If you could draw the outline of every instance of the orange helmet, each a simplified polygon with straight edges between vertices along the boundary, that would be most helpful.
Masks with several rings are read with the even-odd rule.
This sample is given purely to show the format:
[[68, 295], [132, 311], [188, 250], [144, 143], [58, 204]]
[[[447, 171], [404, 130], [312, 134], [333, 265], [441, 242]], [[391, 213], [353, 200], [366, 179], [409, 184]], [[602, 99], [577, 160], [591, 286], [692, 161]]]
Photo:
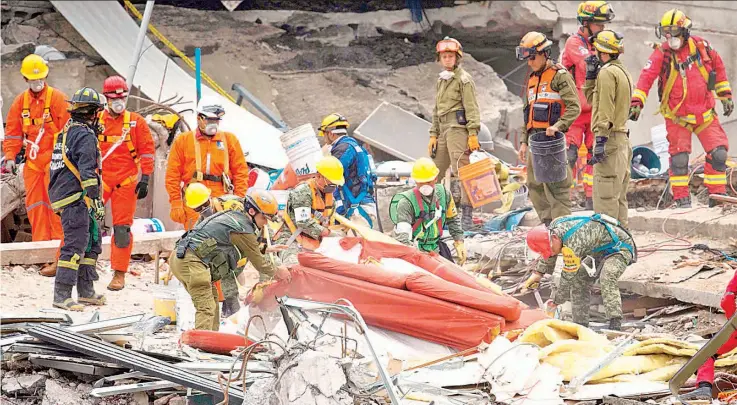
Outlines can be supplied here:
[[443, 40], [439, 41], [436, 45], [436, 53], [439, 54], [443, 52], [455, 52], [459, 57], [463, 57], [463, 52], [461, 43], [457, 40], [453, 38], [446, 36]]
[[545, 259], [546, 259], [552, 256], [552, 247], [549, 229], [544, 225], [539, 225], [528, 232], [526, 239], [529, 249], [541, 255]]
[[527, 33], [521, 40], [519, 45], [516, 49], [516, 58], [521, 61], [532, 58], [537, 54], [545, 54], [548, 58], [552, 49], [552, 42], [543, 33], [533, 31]]

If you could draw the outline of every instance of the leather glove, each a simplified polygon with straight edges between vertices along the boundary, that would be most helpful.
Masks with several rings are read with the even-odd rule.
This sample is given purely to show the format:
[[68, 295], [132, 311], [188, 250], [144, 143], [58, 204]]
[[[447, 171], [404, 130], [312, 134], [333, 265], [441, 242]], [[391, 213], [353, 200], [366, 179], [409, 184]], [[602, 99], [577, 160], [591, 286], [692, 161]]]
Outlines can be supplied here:
[[480, 149], [480, 144], [478, 140], [478, 136], [476, 135], [469, 135], [467, 143], [470, 151], [476, 151]]
[[238, 297], [234, 296], [235, 297], [225, 297], [222, 307], [222, 315], [225, 319], [236, 313], [240, 310], [240, 305]]
[[721, 100], [723, 107], [724, 112], [723, 113], [724, 116], [730, 116], [734, 110], [734, 103], [733, 99], [730, 98]]
[[171, 202], [170, 217], [173, 221], [178, 223], [185, 224], [186, 220], [186, 214], [183, 206], [183, 202], [181, 201]]
[[428, 155], [432, 158], [434, 158], [437, 150], [437, 137], [435, 136], [431, 136], [429, 140], [428, 147]]
[[14, 159], [6, 159], [3, 165], [3, 173], [8, 173], [17, 174], [17, 165]]
[[585, 59], [586, 65], [586, 73], [585, 80], [593, 80], [597, 78], [599, 71], [601, 65], [599, 59], [595, 55], [591, 55]]
[[643, 106], [641, 102], [638, 100], [633, 100], [630, 107], [629, 114], [629, 120], [636, 121], [639, 119]]
[[137, 198], [138, 200], [142, 199], [146, 197], [148, 193], [148, 189], [149, 175], [142, 175], [140, 180], [136, 186], [135, 192], [137, 193]]
[[605, 152], [605, 145], [608, 139], [607, 137], [597, 136], [593, 152], [593, 157], [589, 160], [588, 165], [594, 165], [602, 162], [606, 159]]
[[723, 296], [721, 300], [720, 306], [725, 312], [727, 318], [731, 318], [734, 314], [737, 309], [737, 304], [735, 300], [735, 294], [732, 292], [726, 292]]
[[467, 258], [467, 251], [464, 244], [464, 241], [460, 240], [462, 241], [454, 241], [454, 245], [458, 259], [458, 265], [462, 265], [466, 262]]
[[578, 159], [578, 148], [573, 144], [572, 143], [567, 151], [567, 158], [569, 165], [572, 169], [574, 168]]
[[103, 223], [105, 216], [105, 209], [104, 202], [100, 199], [92, 199], [90, 209], [93, 216], [98, 222]]
[[544, 275], [536, 271], [533, 271], [533, 272], [524, 283], [523, 286], [523, 290], [535, 290], [539, 288], [540, 282], [543, 276]]

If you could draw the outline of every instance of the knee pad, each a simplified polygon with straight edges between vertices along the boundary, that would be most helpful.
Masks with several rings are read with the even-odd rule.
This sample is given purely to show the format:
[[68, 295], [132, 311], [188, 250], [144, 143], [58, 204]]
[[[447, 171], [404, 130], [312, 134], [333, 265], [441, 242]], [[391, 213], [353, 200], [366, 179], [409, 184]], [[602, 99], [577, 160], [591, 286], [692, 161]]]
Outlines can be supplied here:
[[728, 158], [728, 153], [726, 147], [722, 146], [718, 146], [711, 151], [707, 154], [706, 161], [710, 163], [713, 169], [719, 172], [725, 172], [727, 167], [726, 162]]
[[682, 152], [671, 156], [671, 170], [674, 175], [689, 175], [689, 170], [688, 166], [689, 162], [689, 153]]
[[116, 247], [121, 248], [125, 248], [129, 246], [131, 241], [130, 230], [130, 226], [126, 225], [113, 225], [113, 239]]

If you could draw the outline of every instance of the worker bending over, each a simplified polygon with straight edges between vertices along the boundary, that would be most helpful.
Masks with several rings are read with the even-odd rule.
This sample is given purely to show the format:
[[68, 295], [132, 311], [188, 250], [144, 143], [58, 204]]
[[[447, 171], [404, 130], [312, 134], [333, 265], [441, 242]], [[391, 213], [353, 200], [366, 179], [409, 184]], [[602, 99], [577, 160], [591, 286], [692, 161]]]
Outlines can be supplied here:
[[349, 124], [346, 118], [339, 114], [334, 113], [325, 117], [322, 122], [318, 134], [325, 137], [327, 143], [331, 146], [330, 153], [340, 161], [344, 170], [345, 184], [337, 188], [335, 194], [335, 200], [336, 212], [353, 221], [361, 217], [368, 227], [373, 228], [377, 217], [377, 209], [374, 194], [375, 175], [372, 169], [372, 159], [366, 150], [352, 137], [348, 135]]
[[[95, 293], [94, 282], [100, 278], [96, 270], [97, 259], [101, 251], [101, 242], [100, 225], [104, 220], [105, 210], [100, 189], [101, 181], [99, 164], [101, 157], [97, 141], [99, 112], [104, 108], [101, 97], [94, 89], [86, 87], [75, 92], [70, 102], [71, 119], [54, 141], [53, 153], [51, 157], [50, 172], [49, 195], [52, 209], [60, 215], [63, 232], [63, 239], [57, 264], [57, 271], [54, 288], [53, 306], [67, 310], [82, 311], [80, 303], [102, 306], [105, 302], [105, 296]], [[72, 288], [77, 285], [78, 303], [71, 298]]]
[[183, 190], [192, 182], [202, 183], [209, 188], [215, 197], [230, 193], [241, 197], [245, 196], [248, 186], [248, 167], [240, 144], [236, 136], [229, 132], [219, 131], [219, 123], [226, 112], [219, 100], [215, 98], [203, 97], [197, 105], [197, 127], [195, 131], [184, 132], [176, 137], [170, 149], [165, 183], [171, 207], [170, 216], [173, 221], [180, 223], [188, 230], [194, 226], [200, 216], [183, 203]]
[[279, 253], [279, 258], [283, 264], [288, 266], [298, 263], [297, 256], [300, 248], [316, 249], [323, 238], [331, 234], [330, 227], [334, 210], [334, 192], [336, 188], [345, 184], [343, 167], [340, 161], [332, 156], [327, 156], [318, 161], [316, 165], [317, 172], [314, 176], [300, 183], [289, 191], [283, 223], [274, 238], [277, 244], [288, 246]]
[[[727, 136], [716, 115], [715, 96], [722, 102], [724, 116], [730, 116], [734, 109], [733, 96], [723, 60], [707, 41], [690, 33], [692, 21], [679, 9], [671, 9], [665, 13], [656, 29], [657, 38], [665, 37], [666, 41], [657, 45], [641, 72], [631, 100], [630, 119], [636, 121], [640, 115], [654, 81], [658, 78], [659, 111], [665, 120], [670, 158], [670, 183], [676, 207], [691, 208], [691, 199], [689, 189], [689, 161], [692, 133], [696, 134], [706, 153], [706, 160], [704, 164], [704, 183], [710, 194], [726, 194], [726, 171], [729, 146]], [[718, 201], [710, 199], [709, 206], [717, 205]]]
[[[620, 291], [617, 283], [627, 266], [636, 261], [637, 253], [633, 238], [617, 220], [602, 214], [594, 214], [590, 216], [564, 216], [553, 221], [549, 227], [541, 225], [530, 230], [527, 236], [527, 243], [530, 249], [546, 259], [562, 253], [564, 264], [561, 275], [561, 285], [570, 285], [570, 293], [572, 304], [573, 321], [584, 326], [589, 325], [590, 296], [593, 283], [599, 278], [606, 316], [609, 320], [609, 329], [620, 330], [623, 316]], [[556, 295], [554, 305], [561, 305], [568, 299], [565, 293]]]
[[[222, 280], [223, 294], [227, 297], [238, 297], [236, 278], [243, 269], [236, 264], [243, 257], [248, 259], [260, 274], [260, 280], [264, 281], [276, 276], [281, 279], [289, 278], [287, 268], [277, 268], [260, 252], [258, 237], [263, 227], [267, 225], [269, 219], [278, 213], [278, 206], [275, 198], [271, 193], [264, 191], [254, 191], [246, 196], [243, 201], [244, 211], [236, 210], [222, 211], [209, 217], [184, 234], [177, 243], [175, 252], [170, 259], [170, 267], [173, 274], [184, 286], [191, 297], [196, 310], [195, 321], [195, 329], [218, 331], [219, 327], [218, 293], [213, 283]], [[228, 309], [233, 313], [237, 311], [238, 307]], [[235, 305], [239, 306], [236, 299]]]
[[626, 126], [629, 112], [629, 99], [632, 93], [632, 78], [618, 57], [624, 52], [623, 37], [609, 29], [596, 34], [592, 39], [597, 55], [587, 58], [586, 84], [584, 88], [587, 99], [592, 106], [593, 122], [592, 128], [595, 135], [595, 144], [593, 156], [590, 162], [594, 167], [594, 211], [617, 219], [626, 228], [628, 224], [628, 209], [627, 194], [630, 178], [632, 152], [629, 136], [629, 131]]
[[244, 211], [243, 199], [233, 194], [225, 194], [218, 197], [211, 197], [211, 190], [201, 183], [190, 183], [185, 190], [184, 195], [185, 205], [199, 215], [198, 223], [218, 212], [234, 209]]
[[393, 236], [399, 241], [408, 245], [416, 245], [421, 251], [438, 253], [447, 259], [453, 261], [450, 250], [445, 243], [440, 242], [444, 226], [447, 227], [452, 237], [460, 266], [466, 262], [467, 254], [464, 244], [464, 234], [453, 197], [449, 191], [438, 181], [439, 169], [429, 158], [420, 158], [414, 163], [411, 173], [411, 178], [415, 181], [416, 185], [413, 189], [397, 194], [392, 198], [390, 205], [390, 218], [395, 225]]
[[[103, 82], [103, 94], [108, 100], [107, 110], [102, 112], [99, 119], [103, 132], [98, 137], [102, 158], [102, 175], [103, 199], [111, 204], [113, 231], [111, 247], [111, 267], [114, 272], [113, 277], [107, 288], [113, 291], [123, 290], [133, 246], [133, 237], [130, 231], [136, 208], [136, 201], [147, 196], [150, 177], [153, 172], [155, 145], [148, 126], [143, 116], [125, 109], [129, 90], [125, 80], [120, 76], [110, 76]], [[139, 179], [139, 168], [142, 174]]]

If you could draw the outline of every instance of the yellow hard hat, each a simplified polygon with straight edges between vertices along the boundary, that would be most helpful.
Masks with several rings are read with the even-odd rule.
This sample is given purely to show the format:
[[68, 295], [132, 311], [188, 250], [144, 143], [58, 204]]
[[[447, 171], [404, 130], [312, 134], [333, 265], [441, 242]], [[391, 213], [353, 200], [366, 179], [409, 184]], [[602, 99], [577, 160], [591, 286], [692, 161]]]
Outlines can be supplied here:
[[244, 211], [244, 204], [243, 199], [235, 195], [231, 194], [227, 194], [216, 198], [212, 200], [214, 211], [216, 212], [234, 210], [240, 211]]
[[455, 52], [459, 57], [463, 57], [463, 49], [461, 43], [457, 40], [453, 38], [446, 36], [443, 40], [439, 41], [436, 45], [436, 53], [439, 54], [443, 52]]
[[344, 169], [342, 163], [338, 159], [333, 156], [325, 156], [318, 161], [316, 165], [317, 171], [333, 184], [341, 186], [345, 184], [344, 175]]
[[20, 72], [26, 79], [31, 80], [37, 80], [46, 78], [49, 72], [49, 68], [47, 62], [40, 56], [35, 54], [31, 54], [24, 58], [22, 62]]
[[516, 49], [516, 58], [521, 61], [534, 58], [536, 54], [544, 54], [549, 58], [552, 48], [552, 42], [543, 33], [533, 31], [527, 33], [521, 40], [519, 45]]
[[174, 126], [178, 123], [179, 119], [179, 115], [175, 114], [168, 113], [164, 114], [155, 114], [152, 116], [152, 120], [161, 124], [170, 130], [174, 128]]
[[338, 113], [332, 113], [323, 119], [319, 128], [318, 133], [319, 136], [325, 136], [325, 132], [329, 132], [326, 130], [333, 128], [342, 128], [346, 129], [349, 128], [349, 123], [345, 117]]
[[192, 209], [197, 208], [206, 203], [209, 199], [211, 194], [211, 190], [206, 186], [201, 183], [195, 182], [189, 184], [185, 190], [184, 197], [186, 206]]
[[245, 198], [246, 203], [249, 208], [253, 208], [268, 217], [274, 217], [278, 212], [278, 203], [273, 194], [265, 190], [249, 189]]
[[437, 178], [439, 173], [439, 169], [431, 159], [426, 157], [424, 157], [415, 161], [411, 173], [411, 178], [417, 183], [426, 183], [432, 181]]
[[615, 16], [611, 5], [606, 1], [585, 1], [579, 4], [577, 15], [577, 20], [582, 24], [585, 22], [589, 22], [600, 23], [609, 22], [613, 20]]
[[668, 34], [674, 37], [678, 36], [682, 36], [689, 33], [692, 26], [692, 21], [687, 17], [683, 11], [674, 8], [666, 12], [661, 19], [659, 24], [656, 28], [656, 36], [660, 39], [663, 35]]
[[594, 36], [593, 43], [594, 48], [603, 53], [612, 54], [621, 54], [624, 52], [623, 41], [623, 37], [615, 32], [610, 30], [602, 30]]

